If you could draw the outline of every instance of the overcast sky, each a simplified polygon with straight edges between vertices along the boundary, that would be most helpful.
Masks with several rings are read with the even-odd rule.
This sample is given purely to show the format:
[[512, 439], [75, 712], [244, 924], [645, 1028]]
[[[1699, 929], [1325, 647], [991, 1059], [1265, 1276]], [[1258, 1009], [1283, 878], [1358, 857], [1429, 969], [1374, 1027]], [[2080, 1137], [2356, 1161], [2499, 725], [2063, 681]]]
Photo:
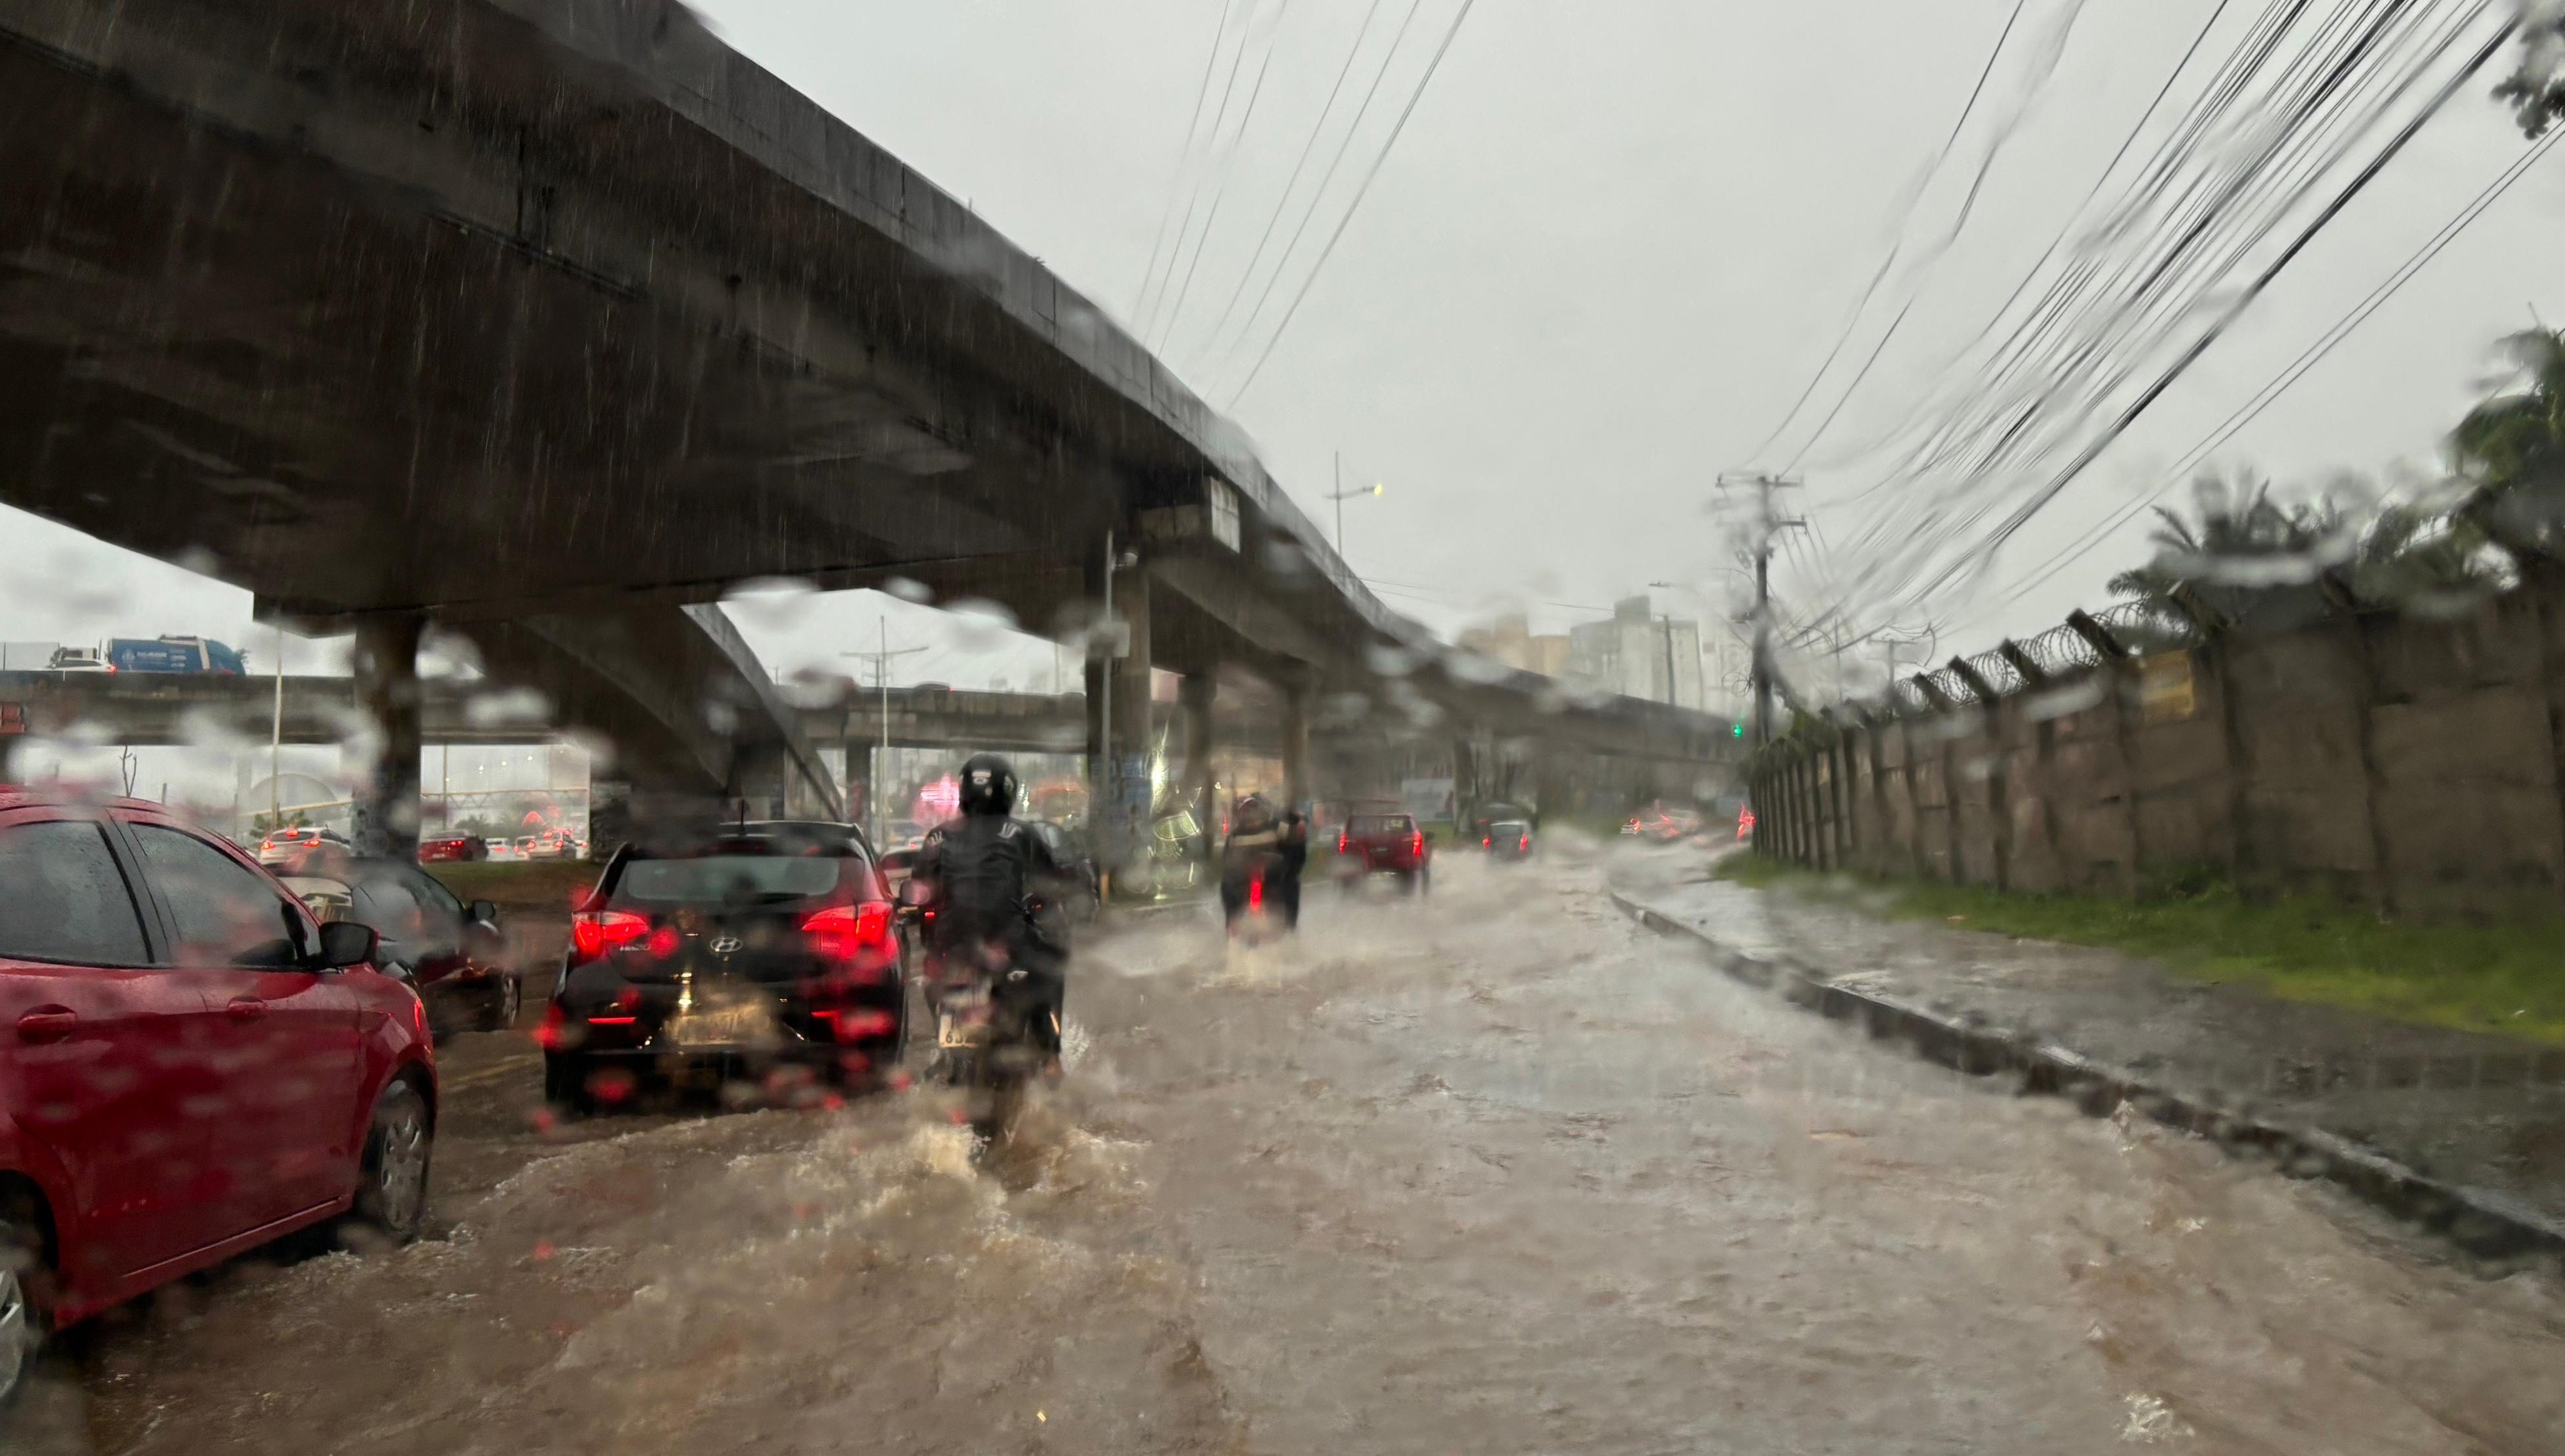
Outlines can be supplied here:
[[[1335, 461], [1387, 493], [1347, 504], [1346, 553], [1391, 603], [1448, 631], [1510, 600], [1554, 630], [1658, 580], [1723, 592], [1730, 546], [1707, 511], [1718, 472], [1745, 464], [1807, 381], [1889, 242], [1910, 186], [1961, 112], [2014, 0], [1718, 3], [1714, 0], [1480, 0], [1271, 361], [1233, 411], [1282, 481], [1322, 524]], [[1173, 314], [1163, 354], [1214, 403], [1224, 405], [1298, 281], [1292, 274], [1240, 350], [1211, 339], [1372, 0], [721, 0], [700, 8], [730, 42], [953, 192], [1065, 279], [1126, 320]], [[1918, 310], [1828, 438], [1849, 440], [1894, 422], [2079, 199], [2216, 0], [2028, 0], [1977, 115], [2022, 117], [1958, 246], [1921, 282]], [[2442, 436], [2490, 372], [2493, 338], [2565, 310], [2564, 172], [2544, 163], [2220, 455], [2291, 480], [2433, 460]], [[2478, 83], [2424, 134], [2124, 441], [2024, 534], [2007, 562], [2033, 564], [2141, 489], [2380, 281], [2524, 146]], [[16, 640], [194, 631], [249, 639], [246, 595], [9, 516], [21, 570], [0, 583], [0, 635]], [[1142, 307], [1142, 281], [1179, 178], [1180, 148], [1224, 11], [1253, 14], [1233, 107], [1263, 78], [1246, 138], [1194, 205], [1219, 211], [1178, 309]], [[1050, 651], [907, 609], [891, 622], [896, 643], [934, 646], [894, 665], [895, 677], [1043, 684]], [[2048, 625], [2070, 606], [2106, 602], [2103, 579], [2144, 555], [2141, 520], [2004, 609], [1961, 612], [1946, 651]], [[863, 594], [769, 610], [743, 625], [780, 666], [818, 665], [873, 644], [885, 600]], [[1336, 186], [1349, 191], [1462, 0], [1416, 0], [1415, 20]], [[1858, 512], [1828, 505], [1857, 481], [1810, 469], [1809, 501], [1830, 542], [1858, 527]], [[1347, 116], [1409, 0], [1383, 0], [1337, 113]], [[1323, 209], [1299, 257], [1311, 257], [1335, 220]], [[1661, 590], [1676, 610], [1720, 609]], [[2053, 73], [2036, 63], [2062, 37]]]

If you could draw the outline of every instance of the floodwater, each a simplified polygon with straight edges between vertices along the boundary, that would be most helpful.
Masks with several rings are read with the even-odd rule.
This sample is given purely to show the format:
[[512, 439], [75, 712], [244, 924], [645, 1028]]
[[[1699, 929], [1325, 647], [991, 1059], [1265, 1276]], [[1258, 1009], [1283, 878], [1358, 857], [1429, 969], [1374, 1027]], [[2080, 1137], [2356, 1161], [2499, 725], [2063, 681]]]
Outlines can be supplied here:
[[1904, 1057], [1721, 977], [1685, 944], [1639, 932], [1610, 908], [1597, 851], [1568, 846], [1518, 867], [1447, 855], [1426, 900], [1315, 893], [1298, 943], [1232, 954], [1208, 921], [1159, 917], [1088, 946], [1071, 983], [1072, 1069], [1009, 1152], [984, 1164], [930, 1094], [890, 1094], [836, 1112], [654, 1113], [539, 1128], [530, 1049], [507, 1037], [463, 1038], [449, 1053], [436, 1236], [397, 1253], [248, 1260], [98, 1330], [27, 1411], [26, 1449], [110, 1453], [968, 1452], [2089, 1452], [2152, 1444], [2193, 1452], [2560, 1452], [2565, 1437], [2565, 1289], [2547, 1272], [2489, 1280], [2326, 1186], [2295, 1182], [2135, 1118], [2095, 1119]]

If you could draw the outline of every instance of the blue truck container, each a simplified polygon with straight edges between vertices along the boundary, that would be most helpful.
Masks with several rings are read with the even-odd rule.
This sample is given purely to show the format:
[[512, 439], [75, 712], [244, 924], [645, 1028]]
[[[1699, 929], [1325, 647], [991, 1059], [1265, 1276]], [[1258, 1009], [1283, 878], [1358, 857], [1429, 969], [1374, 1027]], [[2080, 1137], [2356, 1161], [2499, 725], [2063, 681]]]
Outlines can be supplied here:
[[107, 648], [107, 662], [117, 671], [141, 672], [243, 674], [246, 670], [240, 652], [218, 641], [192, 636], [164, 636], [154, 639], [112, 639]]

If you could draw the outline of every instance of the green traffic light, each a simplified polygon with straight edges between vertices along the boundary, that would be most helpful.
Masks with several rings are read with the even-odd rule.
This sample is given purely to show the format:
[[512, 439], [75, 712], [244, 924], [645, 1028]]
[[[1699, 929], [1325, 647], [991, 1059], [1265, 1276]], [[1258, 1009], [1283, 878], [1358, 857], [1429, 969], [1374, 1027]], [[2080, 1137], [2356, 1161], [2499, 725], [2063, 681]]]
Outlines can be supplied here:
[[1743, 737], [1744, 733], [1744, 725], [1741, 723], [1732, 723], [1732, 737]]

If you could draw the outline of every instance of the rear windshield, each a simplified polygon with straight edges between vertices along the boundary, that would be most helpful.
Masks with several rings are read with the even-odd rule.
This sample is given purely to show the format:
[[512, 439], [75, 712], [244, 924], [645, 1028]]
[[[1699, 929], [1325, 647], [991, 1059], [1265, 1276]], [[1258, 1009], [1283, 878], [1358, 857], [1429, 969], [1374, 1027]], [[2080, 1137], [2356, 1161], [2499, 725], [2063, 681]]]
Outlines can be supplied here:
[[1520, 822], [1506, 821], [1496, 823], [1491, 826], [1491, 834], [1510, 834], [1520, 835], [1528, 832], [1528, 825]]
[[1405, 816], [1355, 816], [1348, 822], [1347, 833], [1355, 837], [1369, 837], [1413, 833], [1413, 822]]
[[860, 861], [847, 856], [746, 852], [687, 858], [629, 860], [624, 866], [613, 895], [616, 900], [664, 904], [775, 903], [829, 894], [839, 887], [842, 876], [860, 870]]

